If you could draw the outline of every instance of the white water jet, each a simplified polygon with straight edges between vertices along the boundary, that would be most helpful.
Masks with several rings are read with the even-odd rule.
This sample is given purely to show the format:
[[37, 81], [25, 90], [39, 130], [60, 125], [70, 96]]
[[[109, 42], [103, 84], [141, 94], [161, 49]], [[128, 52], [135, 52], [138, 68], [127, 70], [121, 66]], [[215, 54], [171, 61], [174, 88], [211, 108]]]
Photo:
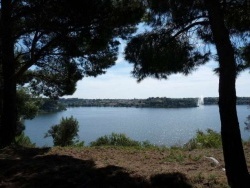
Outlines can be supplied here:
[[202, 96], [201, 95], [198, 99], [197, 105], [199, 106], [204, 105], [204, 97]]

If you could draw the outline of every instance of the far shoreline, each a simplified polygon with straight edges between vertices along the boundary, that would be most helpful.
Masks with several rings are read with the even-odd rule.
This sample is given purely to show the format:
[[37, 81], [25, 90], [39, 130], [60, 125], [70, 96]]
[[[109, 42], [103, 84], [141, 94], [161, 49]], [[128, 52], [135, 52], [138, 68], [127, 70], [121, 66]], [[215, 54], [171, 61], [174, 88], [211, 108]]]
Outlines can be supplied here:
[[[92, 99], [70, 98], [61, 98], [57, 101], [66, 107], [125, 107], [146, 108], [193, 108], [198, 107], [202, 105], [218, 105], [218, 97], [213, 97], [181, 98], [176, 98], [156, 97], [149, 97], [151, 98], [143, 99]], [[237, 105], [249, 105], [250, 103], [250, 97], [238, 97], [237, 100]]]

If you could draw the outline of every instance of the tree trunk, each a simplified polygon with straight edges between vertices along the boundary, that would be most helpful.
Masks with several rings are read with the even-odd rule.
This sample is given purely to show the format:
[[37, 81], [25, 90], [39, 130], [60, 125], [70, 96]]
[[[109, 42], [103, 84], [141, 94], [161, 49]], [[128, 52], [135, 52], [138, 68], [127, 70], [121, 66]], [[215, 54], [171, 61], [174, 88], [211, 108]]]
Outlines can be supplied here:
[[0, 138], [0, 147], [4, 147], [10, 145], [14, 139], [16, 131], [17, 114], [16, 103], [16, 82], [14, 76], [15, 71], [14, 54], [14, 42], [12, 37], [12, 33], [11, 4], [11, 0], [1, 0], [1, 34], [0, 39], [2, 43], [1, 47], [2, 63], [3, 84], [1, 89], [2, 91], [2, 106], [1, 113], [2, 113], [1, 117]]
[[224, 20], [223, 11], [221, 10], [219, 0], [205, 0], [205, 4], [207, 8], [211, 28], [217, 52], [219, 59], [220, 70], [219, 74], [219, 107], [221, 123], [221, 132], [225, 165], [228, 182], [231, 187], [235, 187], [239, 188], [244, 187], [250, 187], [249, 180], [249, 175], [247, 167], [243, 148], [242, 144], [241, 137], [238, 120], [236, 106], [236, 91], [235, 87], [236, 75], [236, 64], [234, 56], [234, 51], [230, 40], [229, 33], [225, 25]]

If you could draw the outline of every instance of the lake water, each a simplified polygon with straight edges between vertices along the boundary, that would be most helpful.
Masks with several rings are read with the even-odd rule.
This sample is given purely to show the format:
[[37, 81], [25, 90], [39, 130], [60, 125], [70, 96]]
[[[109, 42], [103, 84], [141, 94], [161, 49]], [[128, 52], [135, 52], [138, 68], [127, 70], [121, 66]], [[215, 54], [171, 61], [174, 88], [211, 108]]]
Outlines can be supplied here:
[[[183, 144], [193, 137], [198, 129], [204, 131], [209, 128], [218, 132], [220, 131], [219, 106], [213, 105], [211, 106], [203, 106], [195, 108], [174, 108], [170, 109], [158, 108], [134, 108], [112, 107], [85, 107], [69, 108], [65, 111], [56, 113], [39, 115], [34, 119], [25, 121], [26, 128], [25, 132], [37, 146], [52, 146], [53, 144], [52, 138], [44, 138], [44, 134], [49, 130], [51, 126], [59, 123], [62, 117], [68, 117], [72, 116], [79, 121], [79, 139], [84, 140], [86, 145], [102, 136], [110, 134], [113, 132], [118, 133], [124, 133], [129, 137], [135, 140], [142, 141], [148, 140], [152, 143], [158, 145], [165, 145], [170, 146]], [[246, 118], [250, 113], [250, 109], [246, 104], [237, 106], [239, 122], [240, 123], [242, 138], [247, 141], [250, 136], [250, 132], [245, 130], [244, 130]]]

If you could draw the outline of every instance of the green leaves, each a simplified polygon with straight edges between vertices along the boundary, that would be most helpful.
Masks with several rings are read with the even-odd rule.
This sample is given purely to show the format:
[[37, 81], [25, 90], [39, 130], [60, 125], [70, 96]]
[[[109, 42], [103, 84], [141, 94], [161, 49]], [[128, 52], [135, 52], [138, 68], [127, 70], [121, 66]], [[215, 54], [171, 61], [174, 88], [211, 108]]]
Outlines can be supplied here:
[[42, 93], [46, 96], [48, 96], [51, 98], [56, 98], [59, 96], [68, 95], [73, 94], [76, 88], [76, 82], [81, 79], [82, 79], [82, 72], [78, 67], [76, 63], [67, 61], [62, 59], [60, 62], [50, 62], [46, 63], [44, 62], [43, 66], [41, 68], [37, 67], [34, 71], [30, 72], [33, 78], [30, 82], [30, 85], [32, 89], [32, 92], [38, 95]]
[[199, 148], [221, 148], [222, 146], [221, 136], [220, 133], [218, 133], [210, 129], [207, 129], [206, 132], [200, 131], [202, 130], [197, 130], [195, 137], [188, 141], [184, 146], [184, 148], [191, 150]]
[[37, 115], [39, 108], [39, 100], [32, 98], [32, 97], [24, 88], [17, 90], [17, 102], [18, 114], [21, 119], [32, 119]]
[[91, 142], [90, 145], [91, 147], [100, 146], [116, 146], [133, 147], [139, 147], [144, 148], [149, 147], [153, 147], [155, 146], [148, 141], [141, 142], [133, 140], [128, 137], [124, 134], [120, 133], [121, 134], [115, 133], [111, 133], [110, 135], [106, 135], [99, 138], [95, 141]]
[[[62, 0], [55, 0], [50, 2], [37, 0], [26, 0], [16, 2], [13, 6], [13, 21], [14, 29], [13, 34], [18, 47], [16, 47], [16, 54], [17, 58], [16, 73], [17, 80], [27, 81], [36, 93], [55, 98], [59, 96], [74, 94], [76, 82], [86, 76], [96, 76], [105, 73], [106, 69], [114, 65], [117, 57], [119, 43], [118, 38], [127, 39], [136, 29], [136, 25], [144, 14], [145, 8], [142, 0], [117, 0], [113, 1], [85, 0], [76, 0], [72, 1]], [[29, 71], [29, 78], [23, 79], [22, 78], [26, 71]]]
[[[211, 58], [218, 62], [216, 51], [214, 54], [210, 54], [209, 46], [214, 45], [214, 40], [210, 25], [206, 8], [203, 1], [197, 0], [192, 1], [190, 0], [185, 1], [177, 0], [147, 0], [147, 10], [144, 16], [144, 22], [150, 27], [151, 31], [138, 34], [129, 41], [125, 53], [125, 57], [130, 63], [134, 64], [133, 76], [140, 81], [147, 77], [153, 77], [159, 79], [166, 79], [169, 75], [179, 73], [188, 74], [198, 66], [203, 64]], [[239, 72], [249, 67], [248, 49], [249, 43], [249, 27], [250, 17], [247, 11], [247, 1], [222, 1], [220, 5], [225, 15], [225, 23], [228, 29], [235, 52], [235, 56], [237, 67], [237, 71]]]
[[51, 137], [53, 138], [54, 146], [62, 146], [62, 147], [66, 146], [70, 146], [78, 143], [77, 140], [75, 140], [78, 136], [79, 126], [78, 121], [71, 116], [70, 118], [62, 118], [59, 124], [52, 126], [45, 135], [45, 137]]
[[164, 78], [165, 79], [171, 74], [181, 73], [188, 74], [199, 65], [205, 63], [208, 59], [209, 53], [203, 54], [196, 50], [194, 46], [190, 44], [188, 40], [184, 38], [181, 39], [176, 37], [172, 37], [172, 33], [162, 29], [154, 32], [150, 32], [139, 35], [130, 40], [125, 50], [125, 59], [134, 64], [134, 69], [132, 73], [134, 77], [135, 77], [140, 81], [146, 77], [154, 77], [160, 79]]

